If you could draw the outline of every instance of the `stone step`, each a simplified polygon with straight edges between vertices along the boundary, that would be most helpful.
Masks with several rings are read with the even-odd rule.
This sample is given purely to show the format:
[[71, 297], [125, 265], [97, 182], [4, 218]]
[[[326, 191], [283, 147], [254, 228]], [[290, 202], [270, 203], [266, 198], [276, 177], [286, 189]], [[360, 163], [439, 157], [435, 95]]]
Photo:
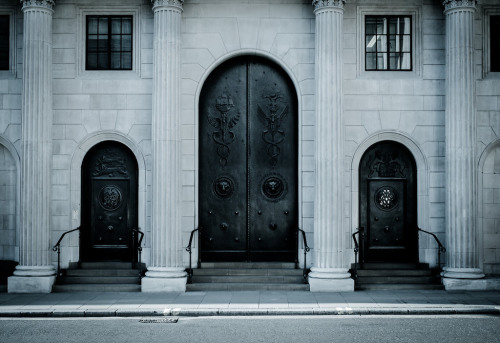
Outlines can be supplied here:
[[272, 276], [250, 275], [226, 276], [221, 276], [217, 275], [215, 276], [207, 275], [203, 276], [193, 275], [192, 283], [259, 283], [266, 284], [279, 283], [284, 284], [289, 283], [294, 284], [303, 282], [303, 278], [302, 275], [296, 276]]
[[187, 285], [187, 291], [267, 291], [309, 291], [309, 284], [277, 284], [269, 283], [271, 284], [257, 283], [195, 283]]
[[357, 270], [358, 277], [382, 276], [410, 276], [414, 277], [423, 276], [432, 276], [433, 272], [429, 269], [390, 269], [386, 270], [376, 269], [365, 269], [361, 270]]
[[65, 276], [77, 276], [81, 277], [90, 276], [104, 276], [123, 277], [127, 276], [131, 277], [135, 276], [139, 276], [139, 271], [136, 269], [66, 269], [65, 272]]
[[115, 276], [65, 276], [58, 279], [58, 284], [140, 284], [140, 276], [123, 276], [119, 277]]
[[[422, 269], [429, 269], [429, 265], [426, 263], [390, 263], [374, 262], [369, 263], [358, 264], [358, 271], [361, 270], [401, 270]], [[355, 265], [353, 263], [350, 268], [354, 269]]]
[[432, 276], [420, 276], [416, 277], [400, 276], [374, 276], [360, 277], [358, 276], [357, 284], [364, 284], [432, 284], [439, 283], [439, 279]]
[[295, 263], [291, 262], [201, 262], [201, 269], [261, 269], [295, 269]]
[[304, 270], [300, 269], [278, 269], [256, 268], [250, 269], [246, 268], [240, 269], [226, 268], [228, 269], [220, 268], [217, 269], [213, 268], [203, 268], [199, 269], [194, 269], [194, 274], [202, 276], [204, 275], [223, 276], [233, 276], [244, 275], [251, 276], [249, 275], [272, 276], [302, 276]]
[[141, 292], [141, 285], [137, 284], [67, 284], [63, 285], [57, 284], [53, 286], [53, 292]]
[[71, 262], [68, 269], [138, 269], [136, 263], [128, 262], [79, 262], [81, 263], [75, 262]]
[[362, 284], [356, 283], [355, 290], [443, 290], [444, 286], [440, 284], [413, 284], [415, 283], [407, 284]]

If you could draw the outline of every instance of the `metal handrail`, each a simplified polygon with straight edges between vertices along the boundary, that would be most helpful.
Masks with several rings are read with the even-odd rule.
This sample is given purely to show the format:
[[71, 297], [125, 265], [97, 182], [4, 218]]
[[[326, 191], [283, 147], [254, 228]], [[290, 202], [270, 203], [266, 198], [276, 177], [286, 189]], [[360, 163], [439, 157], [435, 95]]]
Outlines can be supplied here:
[[139, 240], [137, 244], [138, 258], [138, 265], [137, 267], [139, 271], [139, 275], [142, 277], [143, 272], [142, 265], [142, 243], [144, 236], [144, 234], [141, 230], [140, 232], [140, 228], [134, 228], [131, 230], [135, 233], [139, 234], [140, 236]]
[[358, 255], [360, 248], [360, 244], [359, 246], [358, 242], [356, 238], [356, 235], [359, 235], [361, 242], [361, 236], [364, 229], [363, 227], [360, 227], [356, 232], [352, 234], [352, 238], [354, 242], [355, 264], [354, 262], [354, 279], [356, 280], [358, 277], [357, 271], [358, 269]]
[[308, 283], [307, 280], [308, 271], [307, 266], [307, 254], [310, 250], [310, 248], [307, 243], [306, 235], [305, 231], [299, 228], [296, 230], [302, 234], [302, 236], [304, 244], [304, 264], [303, 275], [304, 283], [306, 284]]
[[[189, 254], [189, 267], [187, 270], [188, 277], [187, 282], [189, 284], [193, 283], [192, 282], [193, 271], [192, 264], [192, 245], [194, 234], [195, 232], [200, 231], [204, 228], [200, 227], [199, 227], [192, 230], [190, 236], [189, 242], [187, 248], [186, 246], [186, 250]], [[198, 269], [200, 266], [200, 261], [198, 258]]]
[[75, 229], [70, 230], [63, 233], [57, 242], [52, 249], [53, 251], [58, 253], [57, 275], [57, 277], [63, 276], [61, 274], [60, 262], [60, 258], [61, 250], [60, 244], [63, 239], [67, 234], [81, 229], [81, 226], [80, 226]]
[[446, 252], [446, 248], [444, 246], [440, 241], [437, 236], [433, 233], [422, 229], [418, 227], [417, 226], [417, 230], [425, 233], [430, 235], [434, 238], [438, 245], [438, 267], [440, 270], [441, 266], [441, 253], [445, 253]]

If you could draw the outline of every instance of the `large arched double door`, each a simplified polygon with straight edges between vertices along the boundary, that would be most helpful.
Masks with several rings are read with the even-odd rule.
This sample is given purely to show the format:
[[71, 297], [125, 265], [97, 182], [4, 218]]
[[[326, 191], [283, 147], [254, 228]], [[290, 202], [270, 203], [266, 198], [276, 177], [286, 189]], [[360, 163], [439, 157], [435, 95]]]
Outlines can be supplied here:
[[360, 216], [360, 225], [363, 229], [361, 256], [363, 262], [417, 262], [418, 257], [417, 205], [416, 186], [416, 168], [414, 158], [406, 147], [398, 143], [390, 141], [383, 141], [372, 146], [366, 151], [361, 160], [359, 172]]
[[86, 261], [136, 261], [136, 239], [133, 230], [137, 228], [138, 218], [138, 169], [136, 160], [133, 154], [127, 147], [120, 143], [111, 141], [105, 141], [94, 146], [87, 154], [82, 164], [82, 207], [81, 260]]
[[234, 58], [218, 67], [207, 79], [200, 95], [199, 112], [199, 223], [203, 228], [201, 232], [201, 258], [205, 261], [295, 261], [297, 246], [296, 233], [298, 217], [297, 172], [297, 100], [294, 87], [290, 79], [281, 68], [268, 60], [254, 56]]

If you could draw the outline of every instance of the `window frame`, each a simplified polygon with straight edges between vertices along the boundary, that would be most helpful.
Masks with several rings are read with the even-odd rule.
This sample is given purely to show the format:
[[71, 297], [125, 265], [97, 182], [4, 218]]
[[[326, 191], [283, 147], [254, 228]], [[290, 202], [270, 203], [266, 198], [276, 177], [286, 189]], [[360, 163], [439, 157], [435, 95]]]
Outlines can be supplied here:
[[496, 71], [491, 71], [491, 34], [490, 30], [491, 26], [491, 16], [500, 16], [500, 7], [488, 7], [484, 8], [483, 17], [483, 63], [482, 70], [483, 78], [500, 78], [500, 70]]
[[[85, 18], [86, 23], [85, 56], [85, 70], [90, 71], [102, 71], [106, 70], [113, 71], [132, 70], [133, 66], [134, 59], [133, 52], [133, 41], [134, 35], [133, 20], [133, 16], [129, 15], [87, 15]], [[99, 68], [98, 66], [95, 68], [89, 68], [89, 21], [91, 18], [95, 18], [99, 19], [104, 18], [108, 20], [107, 25], [107, 33], [102, 35], [107, 35], [107, 47], [106, 52], [108, 68]], [[111, 44], [113, 34], [112, 31], [112, 20], [117, 18], [124, 19], [131, 19], [131, 30], [130, 34], [124, 34], [122, 30], [119, 35], [121, 37], [126, 36], [130, 36], [131, 40], [130, 52], [130, 68], [112, 68], [112, 54], [113, 52]], [[122, 58], [124, 53], [128, 53], [128, 51], [119, 50], [120, 58]], [[98, 48], [96, 54], [105, 50], [99, 50]], [[99, 30], [97, 34], [99, 36]], [[120, 38], [120, 44], [122, 41]]]
[[[388, 71], [409, 72], [413, 71], [413, 53], [412, 49], [413, 35], [412, 15], [365, 15], [364, 20], [365, 41], [364, 48], [365, 48], [364, 55], [364, 65], [365, 71]], [[379, 19], [384, 19], [388, 20], [398, 18], [408, 18], [410, 21], [410, 34], [400, 34], [400, 36], [409, 36], [410, 40], [410, 44], [409, 51], [395, 51], [391, 52], [390, 48], [391, 40], [391, 36], [398, 36], [395, 34], [391, 34], [389, 29], [384, 33], [380, 34], [376, 32], [376, 36], [385, 36], [385, 51], [380, 51], [376, 48], [375, 52], [371, 52], [367, 51], [367, 47], [366, 42], [369, 36], [366, 32], [368, 18], [372, 18], [376, 19], [377, 25]], [[400, 53], [404, 53], [409, 54], [410, 61], [410, 65], [408, 69], [397, 69], [391, 68], [391, 53], [396, 54]], [[387, 64], [387, 68], [378, 68], [378, 54], [384, 55], [388, 62]], [[375, 69], [368, 69], [368, 56], [374, 54], [376, 55]], [[376, 47], [379, 45], [376, 39], [375, 45]]]
[[[103, 6], [98, 8], [90, 6], [77, 6], [77, 42], [76, 46], [77, 62], [77, 73], [75, 77], [85, 79], [105, 79], [111, 77], [121, 79], [125, 79], [137, 77], [141, 77], [141, 10], [141, 6]], [[86, 43], [87, 29], [87, 16], [132, 16], [132, 69], [122, 69], [86, 70], [87, 47]]]
[[16, 53], [17, 49], [16, 38], [16, 9], [8, 7], [6, 8], [0, 8], [0, 15], [9, 17], [9, 65], [8, 69], [0, 70], [0, 78], [7, 78], [16, 77], [17, 71], [17, 66]]
[[[421, 6], [400, 6], [379, 5], [375, 6], [357, 6], [357, 30], [356, 35], [357, 39], [356, 52], [356, 71], [357, 77], [364, 79], [396, 79], [421, 78], [423, 53], [421, 21]], [[412, 70], [366, 70], [365, 44], [365, 16], [399, 17], [408, 15], [411, 19], [411, 30], [412, 34], [411, 49], [411, 54]]]

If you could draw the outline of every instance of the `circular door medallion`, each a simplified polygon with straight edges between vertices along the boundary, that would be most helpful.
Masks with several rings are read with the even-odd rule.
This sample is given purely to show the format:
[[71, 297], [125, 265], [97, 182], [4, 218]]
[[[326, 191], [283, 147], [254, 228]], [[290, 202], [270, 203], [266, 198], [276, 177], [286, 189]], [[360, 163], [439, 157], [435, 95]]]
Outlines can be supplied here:
[[272, 201], [278, 201], [286, 195], [287, 191], [287, 184], [280, 175], [275, 174], [273, 175], [269, 175], [265, 177], [261, 183], [262, 185], [261, 189], [262, 193], [267, 200]]
[[218, 198], [223, 199], [229, 199], [233, 194], [235, 190], [235, 186], [233, 181], [231, 177], [226, 176], [222, 176], [218, 178], [213, 182], [213, 192]]
[[396, 190], [392, 187], [388, 186], [380, 187], [375, 194], [375, 203], [377, 207], [383, 210], [387, 211], [393, 209], [397, 205], [398, 199], [398, 194]]
[[122, 196], [121, 192], [119, 188], [113, 185], [109, 185], [102, 188], [100, 192], [98, 197], [100, 205], [106, 210], [111, 211], [116, 210], [121, 204], [122, 200]]

